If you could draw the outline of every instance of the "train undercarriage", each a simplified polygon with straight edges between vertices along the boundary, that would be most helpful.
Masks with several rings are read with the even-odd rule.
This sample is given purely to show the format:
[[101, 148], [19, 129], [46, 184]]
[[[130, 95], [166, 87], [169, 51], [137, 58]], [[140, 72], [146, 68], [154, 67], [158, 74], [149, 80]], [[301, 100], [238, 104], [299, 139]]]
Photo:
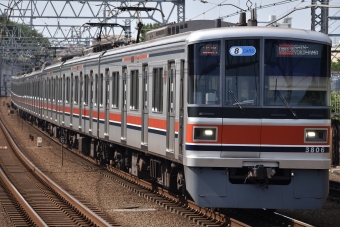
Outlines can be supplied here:
[[[146, 181], [153, 182], [172, 191], [182, 192], [183, 195], [188, 195], [185, 190], [184, 172], [182, 164], [173, 162], [169, 160], [128, 147], [113, 143], [109, 141], [101, 140], [72, 130], [62, 127], [53, 124], [21, 110], [16, 111], [20, 117], [24, 120], [46, 132], [50, 137], [54, 137], [65, 144], [70, 149], [77, 149], [84, 155], [88, 156], [97, 161], [97, 163], [103, 166], [109, 165], [126, 172]], [[11, 107], [16, 109], [16, 105]]]

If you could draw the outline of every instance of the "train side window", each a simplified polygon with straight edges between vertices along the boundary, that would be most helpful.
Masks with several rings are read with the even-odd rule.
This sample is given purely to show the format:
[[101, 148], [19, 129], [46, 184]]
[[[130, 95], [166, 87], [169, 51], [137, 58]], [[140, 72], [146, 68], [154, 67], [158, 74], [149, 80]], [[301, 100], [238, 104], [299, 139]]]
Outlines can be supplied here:
[[119, 104], [119, 72], [113, 72], [112, 75], [112, 90], [111, 88], [112, 92], [112, 108], [118, 108]]
[[73, 102], [74, 104], [74, 80], [73, 73], [71, 73], [70, 84], [71, 82], [70, 89], [70, 96], [69, 100], [70, 98], [69, 102], [71, 103]]
[[100, 107], [103, 107], [103, 103], [104, 89], [103, 90], [104, 86], [103, 87], [104, 83], [103, 75], [101, 72], [100, 77], [100, 82], [99, 80], [98, 88], [100, 88], [99, 91], [99, 103]]
[[75, 76], [75, 84], [74, 99], [74, 104], [78, 104], [78, 100], [79, 96], [78, 98], [79, 84], [79, 76]]
[[46, 81], [46, 92], [45, 90], [46, 94], [46, 99], [48, 102], [50, 98], [49, 94], [50, 96], [49, 92], [50, 88], [50, 80], [49, 77]]
[[48, 99], [48, 93], [49, 83], [48, 85], [49, 80], [47, 79], [46, 78], [44, 85], [45, 87], [44, 92], [44, 96], [46, 102]]
[[62, 102], [62, 78], [60, 78], [59, 81], [59, 93], [58, 91], [59, 97], [58, 98], [59, 102]]
[[46, 80], [44, 80], [43, 83], [43, 95], [42, 93], [43, 97], [42, 96], [43, 100], [46, 100], [46, 92], [45, 94], [46, 88]]
[[51, 77], [48, 81], [48, 101], [50, 101], [51, 103], [52, 99], [52, 79]]
[[69, 101], [69, 99], [70, 95], [69, 97], [70, 91], [70, 77], [67, 77], [66, 80], [66, 89], [65, 102], [68, 103]]
[[54, 80], [55, 79], [51, 78], [50, 83], [50, 99], [52, 103], [54, 100], [53, 101], [54, 97], [54, 93], [53, 95], [54, 91]]
[[65, 103], [65, 92], [66, 90], [65, 85], [66, 87], [65, 82], [66, 82], [65, 79], [65, 74], [63, 74], [63, 82], [61, 83], [63, 83], [62, 87], [63, 85], [62, 96], [62, 102]]
[[138, 110], [138, 100], [139, 96], [138, 87], [139, 87], [138, 80], [138, 70], [132, 70], [131, 72], [130, 95], [130, 109], [133, 110]]
[[91, 71], [90, 76], [90, 90], [91, 88], [90, 95], [90, 101], [92, 105], [94, 102], [94, 98], [93, 100], [94, 95], [93, 92], [94, 94], [94, 89], [93, 84], [94, 86], [93, 79], [93, 75]]
[[57, 80], [53, 79], [52, 80], [52, 100], [54, 103], [55, 99], [55, 91], [56, 89], [55, 90], [56, 84], [55, 80], [56, 81]]
[[100, 103], [98, 101], [98, 92], [97, 94], [98, 90], [98, 74], [95, 74], [94, 89], [94, 94], [93, 92], [94, 98], [94, 104], [95, 106]]
[[88, 103], [88, 93], [89, 79], [89, 75], [87, 74], [85, 75], [84, 88], [84, 105], [87, 105]]
[[80, 77], [79, 84], [79, 99], [78, 101], [80, 106], [82, 104], [83, 100], [84, 82], [83, 84], [83, 74], [84, 73], [80, 72], [80, 76], [79, 79]]
[[109, 76], [109, 69], [105, 69], [105, 106], [108, 107], [110, 103], [110, 91]]
[[152, 95], [152, 112], [155, 112], [162, 113], [163, 109], [163, 68], [154, 68], [153, 71], [153, 76]]

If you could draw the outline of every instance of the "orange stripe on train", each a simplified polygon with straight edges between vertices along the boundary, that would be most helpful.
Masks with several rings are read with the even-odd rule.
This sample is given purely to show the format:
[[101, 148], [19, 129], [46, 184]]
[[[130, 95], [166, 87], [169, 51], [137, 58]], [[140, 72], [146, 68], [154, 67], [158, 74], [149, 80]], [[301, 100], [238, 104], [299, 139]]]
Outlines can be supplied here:
[[[201, 142], [193, 141], [193, 126], [214, 127], [218, 127], [218, 137], [216, 142], [212, 142], [210, 143], [234, 144], [261, 144], [284, 145], [303, 145], [305, 144], [312, 145], [329, 144], [330, 138], [330, 127], [324, 126], [256, 126], [234, 125], [224, 125], [223, 127], [220, 125], [214, 125], [206, 126], [208, 125], [191, 124], [187, 124], [186, 130], [186, 142], [191, 143], [208, 143], [210, 142]], [[327, 143], [304, 143], [304, 132], [305, 128], [319, 128], [328, 129], [328, 139]]]

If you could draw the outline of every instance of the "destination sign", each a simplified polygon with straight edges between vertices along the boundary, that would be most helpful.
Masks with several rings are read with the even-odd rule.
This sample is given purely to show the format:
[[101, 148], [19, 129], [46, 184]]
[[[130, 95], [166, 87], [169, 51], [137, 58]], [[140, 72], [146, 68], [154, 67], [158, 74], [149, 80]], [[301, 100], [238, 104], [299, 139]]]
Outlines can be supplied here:
[[298, 44], [288, 43], [286, 44], [282, 43], [278, 45], [277, 44], [276, 49], [277, 57], [285, 57], [289, 56], [294, 57], [320, 57], [321, 55], [321, 50], [320, 45], [311, 44], [307, 43], [303, 44]]
[[205, 44], [201, 46], [200, 47], [200, 55], [219, 55], [219, 44], [210, 43], [206, 43], [208, 44]]

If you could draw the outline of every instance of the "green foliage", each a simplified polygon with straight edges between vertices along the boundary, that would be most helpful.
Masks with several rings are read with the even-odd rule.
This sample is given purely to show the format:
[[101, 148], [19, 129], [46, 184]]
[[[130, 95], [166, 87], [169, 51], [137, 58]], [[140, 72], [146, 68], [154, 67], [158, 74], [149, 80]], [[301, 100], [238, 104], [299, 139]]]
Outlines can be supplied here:
[[339, 113], [340, 111], [340, 94], [334, 91], [331, 94], [331, 113]]
[[[10, 33], [14, 32], [16, 42], [21, 44], [23, 45], [27, 44], [28, 45], [33, 45], [50, 46], [50, 42], [49, 42], [48, 38], [43, 37], [43, 35], [36, 30], [37, 29], [32, 28], [28, 25], [24, 25], [12, 21], [8, 21], [7, 25], [7, 29]], [[0, 23], [4, 23], [4, 18], [0, 18]], [[27, 39], [22, 39], [25, 37], [30, 37]], [[18, 37], [23, 37], [21, 38]]]
[[144, 24], [142, 28], [140, 37], [140, 41], [143, 41], [141, 42], [145, 41], [145, 36], [146, 32], [147, 32], [156, 28], [160, 25], [156, 23], [155, 24], [147, 23], [149, 24]]
[[340, 71], [340, 60], [336, 61], [338, 62], [332, 62], [331, 65], [331, 71]]

